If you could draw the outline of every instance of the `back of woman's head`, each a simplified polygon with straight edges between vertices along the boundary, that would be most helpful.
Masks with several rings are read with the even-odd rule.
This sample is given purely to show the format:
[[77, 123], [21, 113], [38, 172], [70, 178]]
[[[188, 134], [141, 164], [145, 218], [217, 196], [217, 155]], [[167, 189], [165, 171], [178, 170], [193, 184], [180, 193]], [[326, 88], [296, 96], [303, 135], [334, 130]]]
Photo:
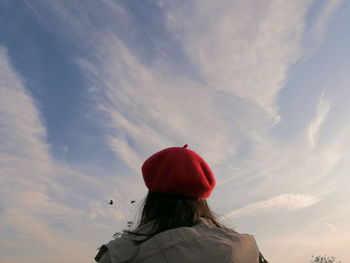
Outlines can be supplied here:
[[[145, 161], [142, 167], [142, 172], [145, 183], [149, 191], [143, 205], [139, 227], [151, 222], [153, 222], [153, 227], [147, 239], [156, 234], [166, 230], [181, 227], [191, 227], [198, 223], [201, 217], [208, 219], [219, 227], [221, 226], [217, 221], [214, 215], [209, 208], [205, 198], [209, 197], [215, 185], [215, 178], [208, 164], [195, 152], [187, 148], [187, 144], [182, 147], [173, 147], [162, 150], [154, 154]], [[128, 233], [138, 235], [137, 230], [133, 232], [127, 231]]]
[[152, 192], [148, 192], [143, 206], [140, 223], [143, 225], [148, 223], [154, 221], [163, 228], [174, 228], [184, 226], [192, 226], [197, 223], [200, 217], [207, 218], [211, 220], [216, 220], [208, 205], [206, 199], [199, 199], [192, 197], [174, 194]]
[[[149, 191], [144, 201], [142, 209], [140, 221], [138, 227], [140, 227], [150, 223], [152, 224], [152, 228], [150, 232], [144, 240], [136, 242], [134, 243], [139, 244], [145, 241], [151, 237], [161, 232], [180, 227], [191, 227], [197, 224], [200, 218], [205, 218], [209, 220], [218, 227], [222, 227], [214, 214], [210, 209], [207, 203], [206, 199], [200, 199], [192, 197], [174, 194], [153, 192]], [[127, 233], [136, 235], [140, 234], [136, 231], [126, 231]]]

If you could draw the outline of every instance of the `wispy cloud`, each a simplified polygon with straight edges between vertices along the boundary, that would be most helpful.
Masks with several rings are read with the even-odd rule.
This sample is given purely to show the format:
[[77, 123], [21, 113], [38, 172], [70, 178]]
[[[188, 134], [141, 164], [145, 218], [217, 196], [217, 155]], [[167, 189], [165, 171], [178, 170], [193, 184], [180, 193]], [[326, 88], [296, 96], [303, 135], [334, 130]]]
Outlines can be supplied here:
[[[259, 180], [263, 181], [254, 186], [255, 191], [249, 196], [254, 199], [255, 194], [258, 196], [264, 193], [267, 188], [271, 191], [276, 193], [287, 192], [303, 192], [312, 187], [321, 191], [328, 191], [333, 188], [335, 178], [332, 173], [334, 173], [337, 166], [344, 158], [348, 143], [348, 129], [347, 124], [336, 132], [332, 129], [332, 136], [329, 134], [320, 140], [319, 135], [323, 128], [327, 127], [327, 117], [332, 118], [331, 105], [330, 99], [326, 97], [325, 93], [322, 93], [315, 109], [315, 113], [308, 125], [300, 130], [299, 134], [295, 136], [288, 141], [278, 141], [268, 136], [262, 137], [260, 141], [256, 142], [254, 150], [249, 158], [232, 162], [230, 168], [226, 170], [226, 175], [220, 180], [219, 185], [224, 188], [234, 187], [236, 191], [244, 191], [242, 186], [254, 184]], [[245, 201], [238, 198], [234, 198], [238, 202]]]
[[[194, 64], [198, 67], [209, 87], [215, 90], [220, 90], [244, 99], [258, 107], [254, 112], [256, 119], [266, 119], [270, 126], [279, 120], [278, 108], [276, 104], [276, 98], [279, 91], [283, 88], [288, 68], [302, 53], [300, 44], [304, 26], [304, 16], [311, 1], [266, 2], [246, 1], [193, 1], [192, 5], [181, 8], [174, 2], [167, 10], [169, 27], [175, 34], [179, 35], [179, 40], [183, 43], [186, 53]], [[249, 107], [251, 111], [255, 107]], [[256, 127], [262, 129], [267, 127]]]
[[333, 15], [337, 10], [342, 2], [342, 0], [333, 0], [331, 1], [325, 1], [323, 7], [320, 12], [319, 16], [318, 16], [316, 21], [314, 27], [320, 39], [320, 41], [324, 41], [326, 32], [326, 28], [328, 23], [332, 17]]
[[[100, 93], [99, 109], [104, 110], [116, 132], [107, 137], [108, 143], [113, 151], [131, 167], [137, 166], [143, 158], [153, 151], [164, 147], [189, 143], [196, 150], [202, 153], [213, 164], [219, 164], [232, 157], [239, 147], [238, 142], [246, 140], [253, 143], [258, 143], [264, 140], [265, 132], [280, 120], [276, 99], [286, 80], [288, 67], [302, 55], [301, 38], [304, 28], [304, 18], [311, 1], [297, 2], [293, 1], [276, 3], [266, 2], [259, 4], [247, 1], [213, 1], [193, 1], [183, 5], [176, 2], [157, 1], [158, 7], [164, 14], [165, 19], [162, 34], [167, 34], [168, 39], [181, 48], [175, 52], [182, 54], [200, 74], [200, 81], [190, 80], [176, 71], [167, 58], [156, 54], [152, 61], [146, 62], [142, 61], [135, 45], [131, 45], [123, 31], [141, 30], [133, 25], [133, 15], [122, 5], [117, 2], [105, 1], [99, 3], [97, 8], [94, 2], [67, 4], [52, 3], [46, 7], [52, 11], [54, 19], [65, 26], [69, 31], [62, 31], [62, 27], [56, 28], [61, 32], [66, 32], [65, 37], [76, 37], [75, 43], [88, 43], [90, 58], [80, 60], [79, 64], [84, 68], [92, 80], [92, 84]], [[119, 147], [115, 142], [119, 140], [123, 140]], [[78, 36], [67, 32], [80, 32]], [[119, 24], [118, 30], [111, 24]], [[97, 16], [102, 17], [98, 21], [93, 18]], [[159, 36], [149, 36], [154, 40]]]
[[316, 196], [295, 194], [284, 194], [277, 196], [270, 198], [270, 199], [249, 204], [233, 211], [226, 215], [226, 217], [233, 218], [250, 214], [254, 214], [264, 212], [268, 212], [272, 210], [279, 209], [291, 211], [311, 206], [317, 203], [320, 199]]
[[316, 114], [314, 118], [311, 122], [308, 128], [308, 135], [311, 147], [315, 147], [316, 146], [320, 129], [323, 123], [324, 123], [331, 106], [330, 102], [325, 98], [325, 94], [323, 92], [322, 95], [321, 95], [317, 106], [317, 110]]
[[140, 167], [142, 159], [150, 153], [150, 149], [155, 150], [176, 145], [181, 146], [188, 142], [193, 149], [202, 149], [201, 153], [209, 158], [212, 164], [219, 163], [232, 151], [234, 142], [229, 142], [229, 134], [224, 122], [210, 98], [211, 91], [196, 83], [177, 75], [173, 76], [163, 68], [143, 65], [135, 55], [131, 53], [116, 36], [106, 36], [101, 46], [97, 48], [99, 60], [95, 65], [87, 61], [78, 62], [90, 76], [92, 89], [97, 95], [101, 95], [98, 108], [107, 114], [111, 122], [106, 126], [114, 127], [116, 132], [109, 140], [111, 148], [131, 167]]
[[[79, 233], [79, 228], [90, 224], [99, 223], [105, 226], [111, 226], [111, 220], [121, 218], [124, 214], [120, 208], [106, 212], [95, 204], [100, 202], [104, 191], [112, 193], [113, 189], [102, 185], [98, 180], [64, 166], [57, 164], [50, 154], [50, 147], [47, 141], [46, 130], [37, 105], [31, 95], [25, 88], [24, 81], [12, 67], [5, 48], [0, 47], [0, 183], [1, 187], [0, 198], [1, 213], [0, 224], [0, 242], [2, 249], [2, 260], [9, 262], [23, 262], [21, 258], [25, 255], [34, 255], [29, 259], [22, 259], [27, 262], [44, 261], [61, 262], [68, 257], [76, 258], [79, 263], [87, 260], [77, 259], [73, 250], [79, 251], [80, 257], [85, 254], [85, 259], [89, 256], [87, 251], [91, 250], [91, 244], [83, 239], [84, 233]], [[99, 198], [97, 200], [90, 197], [90, 193]], [[97, 217], [90, 216], [92, 211], [96, 213]], [[72, 236], [72, 227], [77, 232]], [[44, 246], [47, 253], [41, 253]], [[65, 241], [69, 240], [69, 244]]]
[[[3, 179], [9, 180], [17, 180], [21, 173], [26, 171], [30, 165], [34, 176], [40, 177], [41, 173], [51, 174], [49, 147], [44, 141], [46, 140], [46, 131], [42, 124], [39, 112], [33, 100], [24, 88], [21, 79], [12, 69], [9, 63], [6, 50], [2, 47], [0, 49], [0, 86], [1, 98], [0, 109], [1, 113], [0, 117], [1, 155], [1, 167], [5, 168]], [[23, 177], [22, 180], [29, 184], [32, 184], [29, 178]]]
[[160, 6], [166, 15], [167, 28], [176, 41], [182, 46], [186, 56], [201, 74], [201, 82], [191, 80], [170, 69], [169, 62], [160, 56], [147, 64], [143, 63], [131, 48], [127, 48], [125, 42], [111, 31], [107, 34], [99, 34], [100, 40], [95, 46], [95, 55], [93, 60], [81, 60], [77, 63], [82, 66], [90, 77], [92, 90], [100, 95], [98, 108], [104, 110], [111, 122], [106, 126], [115, 127], [115, 134], [110, 134], [108, 141], [111, 149], [132, 168], [139, 166], [143, 158], [153, 151], [164, 147], [189, 143], [214, 165], [222, 163], [230, 158], [237, 150], [239, 140], [247, 140], [256, 144], [262, 141], [266, 131], [279, 120], [278, 109], [276, 102], [277, 94], [283, 87], [287, 74], [287, 69], [301, 54], [300, 42], [303, 29], [303, 18], [309, 5], [308, 1], [301, 3], [292, 2], [268, 5], [268, 8], [259, 8], [244, 1], [214, 3], [206, 1], [200, 3], [193, 1], [186, 12], [182, 12], [184, 7], [176, 4], [160, 2]]
[[304, 58], [303, 56], [303, 61], [307, 60], [315, 54], [319, 49], [322, 44], [326, 38], [327, 28], [329, 23], [338, 9], [341, 5], [343, 1], [341, 0], [334, 0], [330, 1], [323, 1], [320, 9], [314, 21], [310, 21], [310, 26], [308, 30], [305, 35], [304, 43], [306, 51]]
[[29, 241], [34, 242], [39, 240], [48, 238], [47, 226], [40, 220], [35, 219], [40, 209], [51, 209], [44, 212], [55, 211], [56, 215], [61, 214], [64, 208], [55, 206], [49, 200], [46, 192], [52, 180], [52, 172], [51, 159], [48, 145], [45, 143], [46, 139], [46, 131], [42, 124], [39, 112], [32, 98], [24, 88], [22, 81], [10, 65], [6, 50], [2, 46], [0, 49], [0, 94], [0, 110], [1, 114], [0, 127], [1, 149], [0, 154], [1, 166], [1, 203], [3, 216], [1, 218], [1, 239], [7, 236], [7, 230], [16, 234], [11, 240], [16, 240], [20, 243]]

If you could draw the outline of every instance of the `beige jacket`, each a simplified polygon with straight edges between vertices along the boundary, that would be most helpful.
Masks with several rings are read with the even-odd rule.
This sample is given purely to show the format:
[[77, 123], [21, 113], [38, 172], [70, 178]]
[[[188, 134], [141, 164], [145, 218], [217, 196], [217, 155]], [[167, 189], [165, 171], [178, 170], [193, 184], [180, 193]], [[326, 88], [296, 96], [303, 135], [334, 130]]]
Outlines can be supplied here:
[[[240, 234], [229, 228], [218, 228], [207, 219], [201, 218], [199, 223], [192, 227], [182, 227], [169, 230], [160, 233], [154, 236], [137, 247], [133, 244], [132, 240], [143, 239], [146, 237], [138, 237], [127, 235], [116, 239], [103, 246], [95, 259], [100, 263], [120, 263], [124, 262], [133, 263], [212, 263], [259, 263], [259, 251], [257, 245], [253, 236], [246, 234]], [[147, 233], [152, 226], [150, 223], [139, 229], [142, 233]]]

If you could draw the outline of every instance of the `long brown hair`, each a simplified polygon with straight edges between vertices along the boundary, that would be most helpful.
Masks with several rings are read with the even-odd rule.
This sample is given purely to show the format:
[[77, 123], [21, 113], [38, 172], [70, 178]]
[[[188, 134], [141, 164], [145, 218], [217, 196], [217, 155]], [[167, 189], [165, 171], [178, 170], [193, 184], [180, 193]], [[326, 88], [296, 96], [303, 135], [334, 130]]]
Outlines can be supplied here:
[[[220, 223], [215, 215], [210, 209], [207, 203], [206, 199], [199, 199], [191, 197], [173, 194], [153, 192], [149, 191], [143, 203], [141, 215], [139, 223], [135, 231], [124, 231], [125, 233], [138, 236], [141, 235], [146, 236], [146, 239], [134, 241], [136, 245], [140, 244], [157, 234], [164, 231], [180, 227], [191, 227], [197, 224], [200, 217], [206, 218], [218, 227], [224, 227], [224, 225]], [[137, 228], [141, 227], [153, 221], [153, 227], [149, 234], [142, 234], [138, 233]]]

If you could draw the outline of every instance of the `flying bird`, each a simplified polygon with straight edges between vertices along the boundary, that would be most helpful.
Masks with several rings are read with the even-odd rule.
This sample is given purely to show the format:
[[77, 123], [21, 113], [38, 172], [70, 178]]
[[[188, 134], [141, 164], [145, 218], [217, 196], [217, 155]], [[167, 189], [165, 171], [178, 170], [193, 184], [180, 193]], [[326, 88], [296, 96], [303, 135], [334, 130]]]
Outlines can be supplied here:
[[113, 205], [113, 200], [110, 200], [109, 204], [112, 205]]
[[135, 203], [134, 199], [132, 202], [131, 200], [131, 204]]

